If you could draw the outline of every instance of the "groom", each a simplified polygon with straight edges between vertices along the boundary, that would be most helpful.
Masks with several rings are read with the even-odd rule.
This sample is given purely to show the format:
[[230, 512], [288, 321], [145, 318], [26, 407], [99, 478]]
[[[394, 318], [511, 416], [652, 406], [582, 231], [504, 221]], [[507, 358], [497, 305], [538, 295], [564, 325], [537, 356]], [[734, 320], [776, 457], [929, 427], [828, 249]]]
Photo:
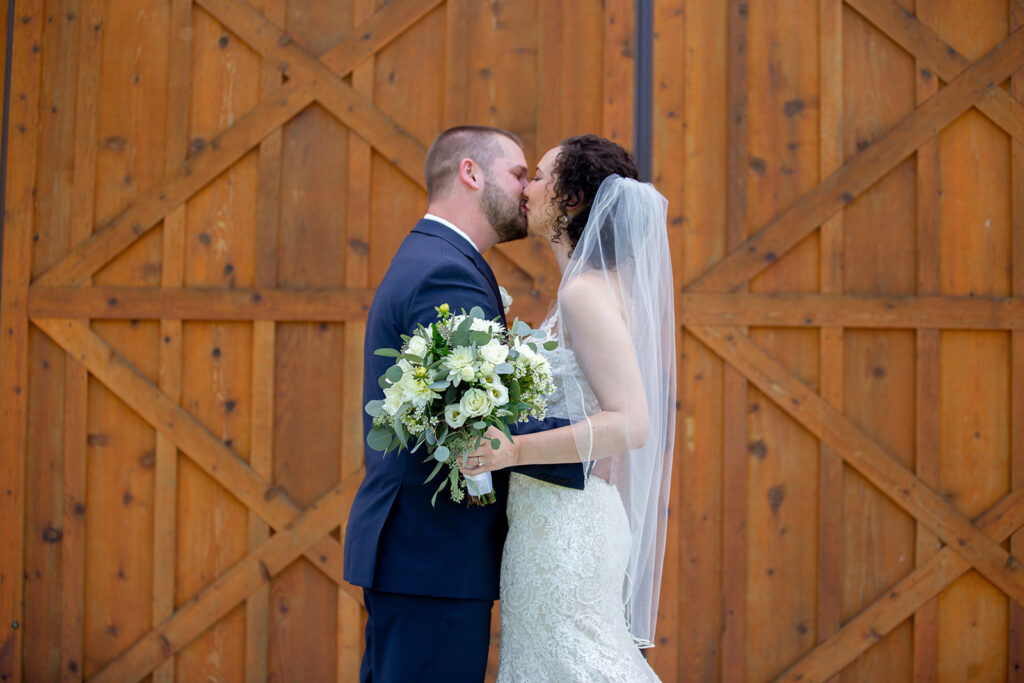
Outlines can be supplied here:
[[[383, 455], [365, 445], [366, 475], [354, 499], [345, 535], [344, 579], [363, 588], [368, 615], [361, 681], [482, 681], [485, 676], [492, 604], [498, 596], [499, 567], [506, 530], [507, 471], [493, 472], [497, 504], [471, 508], [440, 495], [432, 508], [430, 499], [435, 487], [423, 485], [430, 470], [422, 452]], [[435, 307], [446, 302], [454, 312], [479, 306], [488, 318], [504, 319], [498, 285], [481, 253], [497, 243], [524, 238], [528, 232], [521, 196], [529, 175], [520, 139], [508, 131], [480, 126], [461, 126], [444, 131], [428, 149], [425, 166], [429, 210], [402, 243], [375, 294], [368, 318], [364, 352], [363, 403], [383, 397], [377, 381], [394, 359], [373, 355], [376, 348], [401, 348], [401, 334], [411, 334], [419, 323], [426, 326], [437, 318]], [[518, 472], [572, 488], [584, 487], [581, 465], [517, 467]], [[519, 434], [553, 427], [556, 421], [523, 424]], [[370, 430], [370, 417], [364, 414], [364, 434]]]

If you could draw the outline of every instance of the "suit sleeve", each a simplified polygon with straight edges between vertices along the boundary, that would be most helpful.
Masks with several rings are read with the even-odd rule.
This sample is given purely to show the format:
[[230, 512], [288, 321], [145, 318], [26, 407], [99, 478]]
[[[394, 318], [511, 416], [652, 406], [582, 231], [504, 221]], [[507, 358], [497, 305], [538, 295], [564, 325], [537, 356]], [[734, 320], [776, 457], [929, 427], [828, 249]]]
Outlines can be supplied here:
[[411, 334], [417, 324], [428, 325], [437, 319], [436, 307], [444, 303], [448, 304], [453, 314], [459, 314], [464, 309], [467, 313], [475, 306], [481, 307], [488, 319], [494, 318], [500, 315], [494, 295], [489, 285], [469, 261], [446, 258], [433, 265], [410, 294], [406, 315], [407, 329], [406, 334]]
[[[583, 490], [585, 482], [584, 465], [581, 463], [521, 465], [509, 469], [514, 472], [564, 487]], [[548, 418], [542, 421], [532, 419], [525, 423], [517, 425], [512, 430], [514, 435], [525, 435], [569, 425], [569, 421], [559, 418]]]

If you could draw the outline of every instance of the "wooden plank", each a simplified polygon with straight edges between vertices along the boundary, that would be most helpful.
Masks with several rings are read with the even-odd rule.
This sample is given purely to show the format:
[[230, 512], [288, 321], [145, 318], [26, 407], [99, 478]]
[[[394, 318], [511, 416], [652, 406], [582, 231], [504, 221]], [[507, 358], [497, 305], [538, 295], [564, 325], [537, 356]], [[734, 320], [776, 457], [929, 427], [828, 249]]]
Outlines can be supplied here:
[[[178, 449], [164, 433], [158, 433], [154, 469], [153, 590], [152, 627], [173, 615], [175, 604], [175, 591], [178, 481]], [[190, 99], [192, 13], [190, 0], [174, 0], [170, 9], [167, 130], [166, 137], [165, 172], [169, 174], [186, 161]], [[161, 286], [167, 288], [181, 287], [184, 277], [184, 247], [186, 212], [183, 203], [168, 213], [163, 222]], [[160, 356], [159, 387], [175, 403], [181, 402], [182, 346], [182, 323], [180, 319], [163, 319], [160, 323]], [[175, 658], [170, 658], [153, 672], [153, 683], [172, 683], [175, 675]]]
[[373, 296], [370, 289], [338, 290], [235, 289], [94, 287], [86, 288], [52, 288], [34, 287], [30, 294], [29, 312], [33, 317], [46, 318], [81, 316], [98, 319], [116, 319], [129, 320], [170, 318], [189, 320], [273, 320], [342, 322], [364, 320]]
[[[775, 680], [793, 682], [824, 680], [837, 673], [908, 618], [918, 609], [970, 570], [972, 566], [960, 557], [951, 546], [945, 546], [915, 569], [871, 605], [845, 624], [839, 632], [807, 654]], [[979, 530], [1000, 543], [1024, 524], [1024, 489], [1018, 489], [991, 508], [975, 522]]]
[[[154, 428], [169, 435], [179, 449], [183, 451], [200, 467], [276, 529], [282, 528], [299, 512], [299, 507], [279, 489], [257, 474], [229, 448], [194, 418], [167, 397], [151, 382], [97, 335], [74, 321], [64, 320], [34, 319], [34, 323], [85, 366], [91, 374], [113, 391]], [[331, 580], [341, 583], [341, 547], [334, 539], [324, 538], [305, 551], [305, 556]], [[354, 597], [361, 594], [353, 587], [350, 592]]]
[[168, 657], [179, 651], [200, 633], [220, 619], [255, 590], [265, 585], [301, 555], [310, 544], [330, 531], [350, 505], [361, 478], [357, 477], [340, 483], [291, 521], [257, 549], [227, 571], [167, 620], [144, 636], [91, 679], [99, 683], [141, 679]]
[[[818, 573], [816, 642], [821, 643], [838, 631], [841, 625], [841, 599], [843, 563], [843, 460], [828, 445], [819, 443], [818, 498]], [[826, 177], [842, 165], [843, 81], [842, 0], [822, 0], [819, 4], [819, 177]], [[840, 412], [844, 410], [844, 373], [845, 353], [842, 327], [822, 327], [819, 338], [819, 368], [822, 397]], [[821, 293], [830, 295], [843, 294], [843, 219], [841, 211], [822, 224], [819, 243], [819, 272]]]
[[[940, 483], [939, 461], [940, 445], [939, 368], [940, 330], [924, 328], [916, 332], [915, 441], [915, 474], [927, 485], [938, 491]], [[917, 295], [940, 295], [939, 276], [939, 154], [940, 144], [937, 136], [920, 145], [916, 158], [917, 198]], [[915, 681], [934, 681], [938, 680], [938, 664], [939, 600], [935, 598], [922, 605], [913, 618], [913, 662]], [[938, 79], [929, 69], [942, 58], [938, 53], [921, 51], [915, 64], [916, 101], [919, 105], [938, 91]], [[915, 566], [921, 566], [940, 549], [940, 543], [924, 524], [917, 522], [916, 530]], [[917, 0], [913, 24], [921, 28], [917, 35], [926, 35], [928, 24], [934, 24], [934, 3], [929, 0]], [[866, 17], [885, 30], [885, 26], [865, 13]], [[949, 81], [951, 73], [937, 72]], [[968, 65], [965, 59], [956, 72]], [[957, 53], [950, 48], [940, 54]], [[908, 43], [892, 37], [906, 47]]]
[[[1024, 488], [1024, 331], [1015, 330], [1011, 334], [1011, 381], [1010, 446], [1011, 487], [1014, 492]], [[1024, 291], [1024, 142], [1016, 138], [1011, 144], [1011, 226], [1012, 293], [1019, 297]], [[1009, 606], [1007, 680], [1016, 683], [1024, 683], [1024, 608], [1014, 603]], [[1024, 101], [1024, 70], [1017, 70], [1010, 79], [1010, 94], [1017, 103]], [[1024, 8], [1018, 3], [1013, 3], [1010, 10], [1010, 28], [1015, 31], [1024, 24]], [[1016, 556], [1024, 556], [1024, 534], [1016, 533], [1011, 537], [1010, 552]]]
[[[723, 608], [722, 657], [722, 680], [727, 681], [744, 681], [747, 677], [749, 650], [748, 646], [747, 597], [748, 581], [747, 570], [748, 386], [744, 377], [727, 364], [723, 371], [723, 394], [722, 575]], [[748, 5], [742, 0], [729, 0], [727, 19], [727, 129], [726, 250], [733, 251], [747, 238], [747, 184], [748, 104], [747, 99]]]
[[79, 284], [152, 228], [172, 210], [181, 204], [246, 154], [265, 137], [312, 102], [313, 96], [298, 82], [293, 80], [282, 86], [224, 131], [208, 142], [173, 173], [143, 193], [129, 206], [39, 278], [37, 284], [44, 286]]
[[[273, 456], [276, 323], [272, 320], [258, 320], [253, 324], [251, 430], [249, 463], [255, 472], [268, 481], [273, 481]], [[272, 288], [276, 285], [277, 265], [277, 239], [280, 216], [282, 129], [276, 129], [260, 143], [258, 162], [258, 206], [253, 283], [258, 288]], [[261, 683], [269, 678], [268, 658], [270, 645], [270, 586], [265, 584], [246, 598], [245, 678], [248, 683]], [[252, 552], [270, 538], [270, 527], [251, 509], [248, 516], [248, 548]], [[276, 64], [264, 58], [260, 68], [260, 92], [271, 92], [282, 84], [282, 76]], [[279, 26], [286, 21], [286, 7], [283, 0], [266, 0], [262, 13]]]
[[380, 110], [368, 99], [358, 94], [336, 74], [310, 54], [288, 39], [286, 34], [242, 0], [196, 0], [200, 5], [267, 59], [275, 60], [280, 66], [283, 74], [295, 81], [305, 82], [320, 103], [342, 123], [355, 130], [395, 166], [421, 187], [425, 187], [422, 169], [426, 152], [424, 144], [398, 125]]
[[469, 95], [467, 87], [467, 67], [469, 48], [468, 42], [469, 30], [469, 15], [472, 4], [470, 0], [449, 0], [445, 3], [444, 66], [444, 106], [442, 118], [443, 130], [465, 123], [467, 119], [467, 99]]
[[635, 24], [635, 3], [631, 0], [606, 0], [603, 4], [604, 15], [603, 48], [603, 109], [601, 119], [601, 134], [629, 150], [633, 150], [634, 110], [634, 80], [636, 65]]
[[738, 329], [701, 327], [692, 329], [694, 334], [736, 368], [811, 432], [828, 443], [850, 464], [901, 507], [928, 526], [944, 543], [950, 544], [982, 574], [1012, 598], [1020, 602], [1024, 601], [1024, 588], [1021, 581], [1022, 565], [976, 528], [944, 499], [926, 486], [874, 441], [756, 345]]
[[768, 267], [843, 206], [888, 172], [924, 142], [983, 97], [1016, 69], [1024, 58], [1024, 32], [1016, 31], [962, 73], [948, 85], [889, 130], [881, 139], [848, 159], [845, 164], [747, 240], [742, 246], [686, 287], [687, 291], [731, 291]]
[[[85, 530], [88, 375], [84, 367], [77, 363], [67, 362], [65, 368], [64, 440], [64, 505], [61, 577], [62, 581], [61, 676], [63, 681], [81, 681], [84, 673], [84, 654], [83, 641], [85, 586]], [[79, 8], [78, 81], [74, 142], [75, 153], [70, 247], [77, 245], [89, 237], [93, 229], [96, 165], [98, 85], [99, 79], [103, 15], [100, 0], [88, 0]]]
[[27, 300], [31, 263], [38, 134], [38, 104], [41, 62], [39, 46], [44, 22], [41, 1], [20, 3], [11, 56], [20, 66], [12, 73], [8, 136], [7, 181], [2, 255], [3, 263], [0, 293], [0, 432], [6, 436], [0, 442], [0, 533], [8, 547], [20, 550], [0, 554], [0, 676], [16, 681], [22, 678], [23, 628], [24, 614], [23, 595], [24, 529], [28, 335]]
[[[373, 149], [354, 131], [349, 134], [345, 236], [348, 247], [345, 253], [345, 287], [354, 289], [367, 288], [369, 281], [370, 220]], [[344, 324], [343, 397], [342, 429], [339, 470], [341, 479], [358, 476], [363, 467], [362, 375], [363, 341], [366, 325], [354, 320]], [[358, 679], [363, 647], [363, 627], [365, 616], [361, 608], [339, 592], [337, 607], [337, 630], [336, 671], [338, 683]], [[372, 56], [358, 65], [352, 72], [352, 87], [358, 93], [373, 100], [375, 61]], [[373, 0], [356, 0], [353, 4], [353, 22], [360, 27], [376, 17]], [[344, 544], [345, 520], [339, 529], [339, 540]], [[446, 7], [446, 17], [454, 10]]]
[[[951, 81], [972, 63], [929, 28], [927, 24], [934, 24], [922, 10], [921, 4], [917, 6], [915, 15], [905, 10], [892, 0], [848, 0], [848, 4], [883, 31], [898, 44], [917, 58], [919, 77], [922, 70], [936, 74], [944, 81]], [[975, 106], [1016, 140], [1024, 142], [1024, 107], [1002, 88], [993, 88], [987, 97], [980, 100]], [[934, 86], [927, 91], [929, 96], [937, 90], [937, 84], [929, 73], [929, 82]]]

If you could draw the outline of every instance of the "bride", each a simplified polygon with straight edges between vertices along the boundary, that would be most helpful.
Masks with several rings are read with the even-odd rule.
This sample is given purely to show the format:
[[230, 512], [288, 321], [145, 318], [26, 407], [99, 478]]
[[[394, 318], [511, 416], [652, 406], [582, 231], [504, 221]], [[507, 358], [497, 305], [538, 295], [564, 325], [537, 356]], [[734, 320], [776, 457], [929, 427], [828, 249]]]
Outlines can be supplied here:
[[639, 649], [653, 646], [664, 549], [674, 430], [675, 384], [673, 289], [666, 229], [667, 202], [651, 185], [638, 182], [636, 166], [629, 154], [615, 143], [589, 134], [569, 139], [543, 156], [523, 196], [531, 231], [549, 241], [562, 273], [556, 307], [540, 330], [560, 342], [556, 351], [546, 352], [558, 387], [549, 399], [548, 416], [566, 418], [570, 426], [502, 440], [500, 449], [483, 446], [469, 456], [464, 472], [471, 475], [523, 464], [581, 462], [590, 474], [584, 491], [560, 487], [512, 472], [507, 509], [509, 525], [501, 567], [501, 640], [498, 681], [658, 681]]

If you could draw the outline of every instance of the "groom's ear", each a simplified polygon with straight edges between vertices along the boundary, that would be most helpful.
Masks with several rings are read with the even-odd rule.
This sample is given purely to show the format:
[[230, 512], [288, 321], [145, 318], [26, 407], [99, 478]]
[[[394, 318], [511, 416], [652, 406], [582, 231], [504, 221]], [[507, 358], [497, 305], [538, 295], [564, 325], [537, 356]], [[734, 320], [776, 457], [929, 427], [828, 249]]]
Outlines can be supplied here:
[[461, 160], [458, 169], [458, 177], [460, 181], [468, 187], [475, 189], [481, 189], [484, 179], [482, 170], [473, 159], [467, 157]]

